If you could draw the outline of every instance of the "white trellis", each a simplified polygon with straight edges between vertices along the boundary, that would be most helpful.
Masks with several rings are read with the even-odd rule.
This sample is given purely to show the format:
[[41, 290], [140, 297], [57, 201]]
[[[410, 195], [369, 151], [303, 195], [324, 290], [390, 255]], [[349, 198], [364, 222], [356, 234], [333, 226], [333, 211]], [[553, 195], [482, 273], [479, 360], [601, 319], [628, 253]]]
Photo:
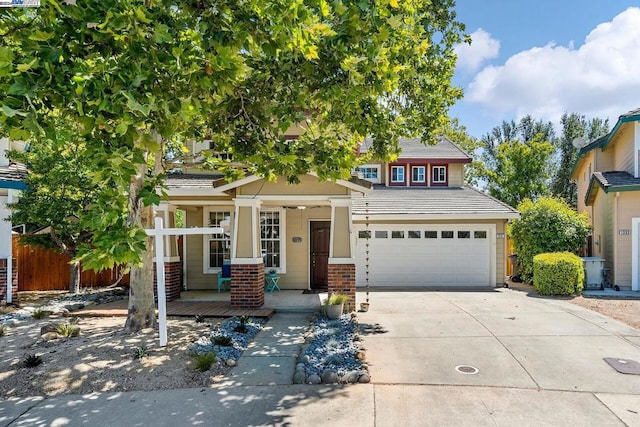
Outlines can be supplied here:
[[176, 228], [163, 228], [163, 219], [156, 216], [154, 229], [144, 229], [147, 234], [154, 237], [155, 244], [156, 276], [157, 295], [159, 318], [159, 340], [162, 347], [167, 346], [167, 326], [165, 277], [164, 254], [164, 239], [159, 237], [182, 235], [193, 235], [220, 234], [224, 232], [223, 228], [219, 227]]

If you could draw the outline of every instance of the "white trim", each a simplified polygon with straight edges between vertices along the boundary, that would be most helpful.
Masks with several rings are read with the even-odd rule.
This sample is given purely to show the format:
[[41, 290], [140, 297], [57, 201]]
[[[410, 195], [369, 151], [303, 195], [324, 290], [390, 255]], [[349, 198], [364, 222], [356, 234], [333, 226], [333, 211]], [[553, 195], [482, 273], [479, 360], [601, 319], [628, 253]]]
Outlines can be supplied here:
[[[393, 183], [405, 183], [406, 181], [406, 167], [403, 165], [392, 165], [390, 168], [390, 182]], [[394, 169], [400, 170], [404, 171], [402, 173], [403, 179], [401, 180], [394, 180], [393, 177], [393, 173]]]
[[226, 200], [215, 201], [205, 200], [181, 200], [172, 202], [178, 207], [183, 206], [195, 206], [199, 207], [216, 206], [226, 206], [233, 205], [233, 199], [228, 199]]
[[632, 291], [640, 291], [640, 242], [639, 244], [640, 236], [640, 217], [636, 217], [631, 219], [632, 225]]
[[[287, 242], [286, 233], [287, 224], [286, 219], [286, 209], [279, 207], [265, 207], [259, 210], [258, 216], [263, 212], [279, 212], [280, 230], [279, 240], [280, 244], [280, 267], [274, 269], [281, 274], [286, 274], [287, 270], [286, 255]], [[262, 241], [261, 236], [260, 224], [258, 224], [258, 248], [260, 255], [262, 254], [261, 249], [261, 245]], [[267, 267], [265, 262], [265, 270], [274, 268], [272, 267]]]
[[368, 178], [363, 176], [362, 179], [369, 181], [373, 183], [380, 184], [381, 182], [380, 178], [381, 176], [381, 165], [379, 164], [365, 164], [361, 165], [360, 164], [357, 168], [357, 169], [360, 173], [362, 168], [371, 169], [375, 169], [377, 172], [377, 178], [373, 179], [374, 178]]
[[350, 199], [352, 197], [349, 195], [283, 195], [270, 195], [248, 196], [238, 196], [233, 200], [260, 200], [264, 202], [268, 201], [271, 202], [275, 201], [278, 202], [304, 202], [308, 201], [315, 202], [327, 202], [333, 198], [339, 199], [338, 198]]
[[355, 266], [356, 261], [356, 257], [346, 258], [331, 258], [331, 256], [328, 260], [328, 264], [331, 265], [337, 265], [354, 264]]
[[[427, 179], [426, 178], [426, 173], [427, 167], [423, 165], [412, 165], [411, 168], [411, 183], [426, 183]], [[423, 169], [423, 179], [421, 180], [415, 180], [412, 178], [414, 178], [413, 174], [415, 169], [421, 169], [419, 168]]]
[[[216, 193], [213, 186], [209, 188], [195, 187], [197, 188], [174, 188], [164, 189], [164, 192], [169, 196], [200, 196], [223, 197], [228, 197], [228, 194], [224, 193]], [[160, 190], [157, 191], [160, 192]]]
[[[202, 271], [204, 275], [220, 273], [222, 267], [209, 267], [209, 241], [208, 234], [220, 234], [224, 232], [221, 227], [214, 227], [215, 231], [207, 233], [202, 233], [202, 243], [203, 247], [202, 258]], [[223, 206], [218, 205], [214, 206], [203, 206], [202, 220], [202, 224], [208, 224], [209, 220], [209, 214], [212, 212], [229, 212], [231, 222], [235, 224], [234, 218], [236, 214], [234, 206], [228, 203]], [[235, 234], [230, 234], [230, 258], [234, 256], [235, 238], [234, 240]], [[181, 230], [192, 230], [189, 228], [185, 229], [178, 229]], [[184, 233], [187, 234], [196, 234], [194, 233]]]
[[[444, 165], [433, 165], [432, 168], [432, 184], [443, 184], [448, 182], [448, 170], [447, 172], [448, 167]], [[437, 180], [437, 181], [433, 179], [433, 175], [436, 171], [436, 169], [444, 169], [444, 180]]]
[[[172, 257], [164, 256], [163, 258], [163, 262], [167, 263], [168, 262], [176, 262], [180, 261], [180, 258], [178, 257]], [[157, 260], [155, 256], [153, 258], [153, 262], [157, 262]], [[166, 228], [165, 230], [167, 230]]]
[[258, 257], [260, 258], [231, 258], [231, 264], [234, 265], [254, 265], [263, 264], [263, 260], [262, 257]]
[[263, 179], [255, 175], [249, 176], [218, 187], [212, 187], [215, 193], [219, 194], [238, 187], [255, 182], [256, 181]]
[[233, 199], [234, 202], [236, 207], [249, 207], [260, 208], [262, 203], [262, 200], [258, 198], [254, 198], [253, 196], [249, 198], [238, 197]]
[[351, 206], [352, 202], [352, 198], [332, 198], [331, 197], [330, 202], [331, 207], [344, 207]]
[[[444, 221], [453, 220], [461, 220], [476, 221], [480, 219], [487, 220], [493, 220], [516, 219], [520, 217], [519, 213], [502, 213], [456, 214], [413, 214], [409, 215], [399, 214], [369, 215], [369, 222], [374, 223], [377, 221], [409, 221], [440, 220]], [[360, 221], [364, 222], [366, 219], [366, 215], [354, 214], [352, 217], [353, 221]]]

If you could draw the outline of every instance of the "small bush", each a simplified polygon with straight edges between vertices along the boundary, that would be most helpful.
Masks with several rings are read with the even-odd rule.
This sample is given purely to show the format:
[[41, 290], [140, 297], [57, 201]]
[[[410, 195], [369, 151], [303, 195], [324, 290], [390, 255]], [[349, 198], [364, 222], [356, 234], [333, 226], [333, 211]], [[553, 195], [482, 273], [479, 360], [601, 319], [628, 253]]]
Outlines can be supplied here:
[[133, 351], [133, 357], [136, 359], [141, 359], [149, 355], [146, 347], [142, 346], [139, 347], [135, 348]]
[[239, 317], [239, 325], [237, 325], [234, 329], [235, 332], [242, 333], [247, 333], [248, 331], [246, 324], [249, 321], [250, 317], [245, 315]]
[[74, 337], [79, 335], [79, 328], [77, 325], [73, 325], [69, 323], [61, 323], [56, 327], [56, 331], [60, 336], [65, 337]]
[[560, 252], [556, 253], [545, 253], [534, 256], [534, 285], [538, 293], [542, 295], [569, 295], [582, 292], [584, 282], [584, 274], [583, 263], [580, 257], [568, 252]]
[[200, 354], [195, 357], [195, 365], [196, 369], [202, 372], [208, 371], [216, 360], [216, 356], [215, 352], [207, 352], [209, 353]]
[[4, 336], [6, 333], [6, 327], [4, 325], [0, 325], [0, 337]]
[[345, 304], [349, 302], [349, 298], [347, 295], [337, 294], [333, 293], [335, 294], [331, 294], [325, 302], [326, 305], [334, 305]]
[[39, 308], [32, 313], [32, 317], [37, 320], [42, 319], [49, 316], [51, 313], [52, 312]]
[[22, 364], [25, 368], [33, 368], [38, 366], [43, 363], [41, 357], [36, 355], [37, 354], [32, 354], [28, 353], [27, 355], [26, 353], [23, 359]]
[[219, 335], [211, 338], [211, 342], [215, 345], [223, 346], [227, 346], [228, 347], [233, 346], [233, 342], [232, 338], [226, 335]]

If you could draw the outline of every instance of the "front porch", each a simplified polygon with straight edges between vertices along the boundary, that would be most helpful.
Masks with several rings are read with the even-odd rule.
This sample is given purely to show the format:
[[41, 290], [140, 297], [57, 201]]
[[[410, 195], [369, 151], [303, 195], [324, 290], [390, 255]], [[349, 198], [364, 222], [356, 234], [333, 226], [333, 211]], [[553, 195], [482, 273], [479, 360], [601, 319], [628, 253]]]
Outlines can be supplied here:
[[[260, 308], [238, 308], [231, 305], [231, 292], [223, 292], [195, 290], [197, 291], [183, 291], [179, 299], [167, 302], [167, 316], [192, 317], [197, 315], [208, 317], [230, 317], [246, 315], [248, 316], [269, 318], [276, 312], [318, 312], [322, 301], [326, 298], [328, 294], [303, 294], [303, 290], [285, 290], [266, 293], [264, 306]], [[119, 316], [126, 317], [128, 300], [121, 300], [72, 312], [74, 316], [85, 316], [89, 317], [98, 316]]]

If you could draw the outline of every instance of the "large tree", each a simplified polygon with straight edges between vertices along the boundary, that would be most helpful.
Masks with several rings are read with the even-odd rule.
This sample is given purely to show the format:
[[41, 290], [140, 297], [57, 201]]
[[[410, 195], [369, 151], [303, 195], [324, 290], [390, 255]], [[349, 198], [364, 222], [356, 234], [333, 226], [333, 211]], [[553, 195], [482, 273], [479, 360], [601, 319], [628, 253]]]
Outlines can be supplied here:
[[548, 182], [551, 176], [554, 147], [552, 143], [554, 136], [552, 123], [534, 119], [530, 116], [526, 116], [518, 122], [513, 121], [505, 121], [483, 137], [480, 142], [482, 162], [476, 168], [480, 183], [484, 184], [491, 195], [515, 208], [524, 199], [536, 199], [548, 192]]
[[575, 113], [568, 114], [564, 113], [561, 119], [562, 132], [555, 144], [557, 150], [556, 169], [551, 182], [550, 189], [553, 194], [564, 199], [571, 206], [576, 207], [577, 201], [577, 187], [571, 180], [571, 172], [577, 159], [578, 148], [574, 147], [573, 142], [576, 138], [583, 138], [586, 142], [590, 142], [608, 133], [609, 129], [608, 119], [594, 118], [587, 120], [585, 116]]
[[[373, 137], [373, 154], [384, 159], [397, 151], [397, 137], [419, 134], [426, 138], [446, 120], [447, 109], [462, 93], [450, 83], [455, 63], [454, 45], [463, 40], [463, 26], [455, 20], [454, 0], [374, 1], [353, 2], [317, 0], [224, 0], [212, 2], [187, 0], [114, 0], [60, 3], [43, 0], [39, 9], [0, 9], [0, 127], [13, 138], [38, 140], [53, 126], [51, 118], [60, 115], [76, 125], [89, 145], [94, 178], [106, 185], [83, 222], [95, 233], [92, 244], [81, 256], [87, 266], [101, 268], [121, 262], [132, 264], [127, 329], [133, 330], [154, 325], [151, 240], [141, 230], [152, 225], [152, 205], [160, 200], [155, 190], [162, 180], [161, 160], [169, 144], [175, 152], [186, 139], [207, 137], [213, 141], [215, 151], [232, 152], [235, 160], [249, 165], [249, 172], [269, 178], [282, 175], [295, 182], [297, 176], [313, 170], [322, 178], [346, 177], [355, 161], [356, 144], [365, 136]], [[305, 121], [308, 130], [294, 142], [280, 137], [288, 127]], [[209, 167], [223, 167], [211, 157]], [[241, 172], [228, 170], [230, 176]]]
[[26, 151], [19, 151], [8, 153], [12, 159], [26, 164], [29, 172], [26, 179], [27, 189], [21, 193], [18, 202], [12, 205], [11, 222], [26, 224], [29, 230], [45, 226], [49, 231], [45, 234], [22, 236], [29, 244], [47, 247], [54, 247], [66, 254], [72, 259], [69, 265], [70, 274], [69, 291], [76, 294], [80, 289], [80, 263], [75, 259], [80, 245], [91, 242], [91, 232], [82, 226], [80, 221], [86, 208], [96, 201], [100, 186], [90, 177], [90, 162], [87, 161], [85, 144], [75, 128], [68, 126], [61, 120], [55, 132], [49, 132], [35, 144], [31, 144]]

